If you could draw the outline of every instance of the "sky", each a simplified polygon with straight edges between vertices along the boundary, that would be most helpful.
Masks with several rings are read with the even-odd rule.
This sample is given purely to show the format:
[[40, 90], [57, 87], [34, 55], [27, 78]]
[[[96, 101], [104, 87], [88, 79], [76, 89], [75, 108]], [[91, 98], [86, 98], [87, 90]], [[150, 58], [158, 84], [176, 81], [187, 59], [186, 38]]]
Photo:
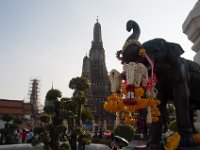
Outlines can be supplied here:
[[137, 22], [141, 29], [141, 34], [139, 40], [141, 43], [156, 38], [163, 38], [170, 42], [179, 43], [185, 51], [182, 57], [192, 60], [195, 53], [191, 49], [192, 44], [182, 30], [182, 25], [191, 10], [194, 6], [197, 0], [110, 0], [34, 0], [0, 0], [0, 90], [0, 98], [15, 100], [25, 100], [27, 103], [29, 99], [29, 93], [31, 85], [31, 80], [35, 78], [39, 80], [39, 95], [40, 103], [43, 104], [47, 91], [52, 88], [52, 82], [55, 89], [59, 89], [62, 93], [63, 97], [71, 97], [73, 92], [68, 86], [71, 79], [75, 77], [81, 76], [83, 59], [89, 52], [93, 38], [93, 27], [96, 22], [97, 16], [101, 26], [103, 45], [105, 50], [106, 60], [106, 65], [108, 72], [113, 69], [122, 70], [122, 66], [115, 56], [116, 51], [121, 49], [126, 39], [131, 33], [126, 31], [126, 21], [133, 20]]

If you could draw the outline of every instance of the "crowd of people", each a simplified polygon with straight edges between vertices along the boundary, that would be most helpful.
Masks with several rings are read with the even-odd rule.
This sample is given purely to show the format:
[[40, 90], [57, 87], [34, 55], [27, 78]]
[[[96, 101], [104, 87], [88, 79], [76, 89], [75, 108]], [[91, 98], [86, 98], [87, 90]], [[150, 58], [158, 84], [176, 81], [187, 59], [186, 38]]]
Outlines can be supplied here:
[[31, 143], [34, 138], [34, 134], [32, 130], [22, 129], [17, 129], [15, 132], [16, 140], [17, 138], [18, 143]]

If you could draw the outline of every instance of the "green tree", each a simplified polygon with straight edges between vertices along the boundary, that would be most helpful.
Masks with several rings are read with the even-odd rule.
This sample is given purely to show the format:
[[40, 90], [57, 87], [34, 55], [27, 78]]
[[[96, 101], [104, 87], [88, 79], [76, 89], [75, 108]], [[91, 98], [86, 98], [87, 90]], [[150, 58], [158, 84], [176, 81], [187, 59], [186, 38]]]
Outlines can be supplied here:
[[134, 135], [135, 131], [135, 128], [134, 127], [130, 125], [122, 124], [123, 125], [118, 125], [114, 131], [114, 135], [116, 135], [120, 136], [124, 138], [130, 142], [132, 140], [133, 140]]
[[2, 120], [6, 122], [6, 125], [8, 125], [10, 121], [12, 121], [14, 117], [10, 114], [5, 114], [2, 116]]
[[[70, 88], [75, 90], [73, 94], [73, 97], [69, 98], [63, 97], [60, 91], [55, 89], [52, 89], [47, 92], [45, 102], [44, 110], [45, 114], [40, 117], [40, 119], [43, 123], [41, 127], [36, 127], [34, 133], [39, 136], [37, 136], [33, 142], [34, 145], [40, 143], [38, 142], [42, 142], [45, 144], [45, 148], [48, 149], [49, 146], [50, 148], [54, 150], [63, 149], [63, 145], [59, 145], [58, 139], [62, 136], [64, 136], [68, 139], [70, 146], [72, 150], [77, 150], [77, 142], [78, 142], [79, 147], [78, 149], [81, 150], [85, 149], [85, 144], [89, 144], [91, 141], [91, 135], [84, 131], [81, 121], [82, 112], [87, 101], [87, 98], [85, 94], [86, 91], [89, 86], [89, 84], [86, 79], [77, 77], [72, 79], [69, 84]], [[89, 115], [85, 115], [84, 119], [90, 119]], [[64, 122], [67, 122], [67, 126], [65, 126]]]
[[85, 107], [82, 109], [81, 118], [83, 122], [87, 122], [87, 121], [91, 122], [94, 118], [92, 114], [91, 109], [87, 107]]
[[20, 124], [22, 124], [22, 120], [21, 119], [10, 114], [5, 114], [2, 116], [2, 120], [6, 122], [5, 127], [5, 128], [0, 130], [0, 132], [2, 135], [0, 141], [1, 144], [3, 144], [3, 139], [4, 137], [5, 144], [14, 144], [18, 143], [17, 138], [16, 138], [14, 133], [16, 129], [17, 129]]
[[61, 92], [58, 90], [53, 88], [47, 92], [45, 99], [45, 103], [44, 110], [45, 114], [40, 117], [40, 119], [43, 123], [43, 127], [37, 127], [34, 129], [34, 133], [37, 135], [33, 142], [33, 144], [39, 144], [37, 143], [42, 142], [45, 144], [45, 148], [48, 149], [49, 145], [53, 150], [58, 150], [59, 146], [59, 140], [60, 132], [57, 130], [62, 124], [63, 119], [61, 115], [60, 99], [62, 96]]
[[[75, 129], [77, 130], [72, 130], [73, 135], [74, 134], [70, 142], [70, 144], [74, 145], [73, 148], [76, 149], [75, 145], [75, 141], [78, 141], [78, 149], [80, 150], [85, 149], [85, 144], [88, 144], [89, 138], [89, 134], [85, 133], [87, 132], [83, 130], [83, 128], [81, 116], [82, 112], [84, 107], [87, 102], [87, 98], [86, 93], [89, 87], [89, 83], [88, 80], [82, 77], [71, 78], [69, 85], [69, 88], [73, 89], [74, 91], [72, 99], [72, 101], [74, 101], [77, 107], [76, 106], [76, 111], [75, 113], [77, 114], [76, 121], [76, 127], [79, 127]], [[86, 139], [88, 140], [85, 140]]]

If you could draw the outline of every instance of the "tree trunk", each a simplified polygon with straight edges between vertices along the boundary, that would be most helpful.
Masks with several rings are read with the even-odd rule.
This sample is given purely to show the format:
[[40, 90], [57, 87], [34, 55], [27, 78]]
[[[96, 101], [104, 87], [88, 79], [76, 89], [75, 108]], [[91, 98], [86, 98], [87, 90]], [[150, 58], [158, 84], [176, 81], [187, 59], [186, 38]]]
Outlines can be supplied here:
[[50, 125], [50, 134], [51, 140], [51, 144], [50, 144], [52, 149], [54, 150], [58, 150], [59, 144], [58, 140], [58, 136], [55, 132], [55, 127], [52, 126], [54, 125]]
[[76, 135], [71, 135], [70, 139], [69, 140], [70, 145], [72, 150], [77, 150], [77, 147], [76, 140], [77, 142]]

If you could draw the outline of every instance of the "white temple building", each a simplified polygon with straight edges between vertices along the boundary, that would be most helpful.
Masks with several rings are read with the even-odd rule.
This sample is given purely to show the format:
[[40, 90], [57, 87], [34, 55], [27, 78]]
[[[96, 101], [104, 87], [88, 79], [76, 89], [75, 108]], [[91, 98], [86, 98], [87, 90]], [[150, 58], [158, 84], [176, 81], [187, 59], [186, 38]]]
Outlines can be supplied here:
[[200, 0], [198, 0], [194, 7], [192, 9], [189, 13], [187, 17], [182, 26], [183, 32], [184, 33], [186, 34], [188, 38], [193, 44], [192, 48], [191, 49], [196, 52], [196, 55], [194, 57], [194, 61], [198, 63], [199, 65], [200, 63]]
[[[182, 26], [183, 32], [184, 33], [186, 34], [188, 38], [193, 44], [192, 48], [191, 49], [196, 52], [196, 54], [193, 59], [193, 60], [199, 64], [200, 64], [200, 0], [198, 0], [193, 8], [189, 13], [187, 17]], [[197, 120], [194, 124], [195, 128], [200, 132], [200, 110], [197, 110]]]

